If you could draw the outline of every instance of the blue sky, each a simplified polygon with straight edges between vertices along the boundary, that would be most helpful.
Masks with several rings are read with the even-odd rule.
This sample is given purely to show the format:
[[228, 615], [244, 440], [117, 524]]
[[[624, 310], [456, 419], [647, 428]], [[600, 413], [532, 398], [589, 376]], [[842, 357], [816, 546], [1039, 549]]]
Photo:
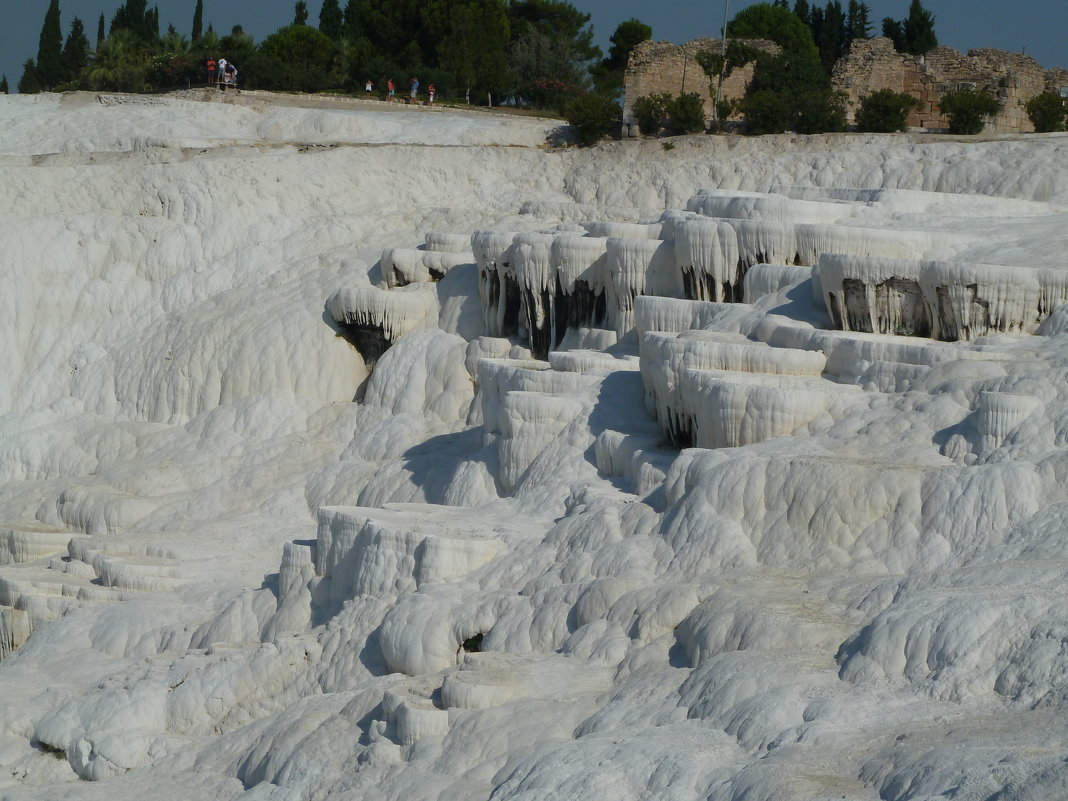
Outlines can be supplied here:
[[[1027, 52], [1045, 66], [1068, 66], [1068, 0], [1017, 0], [1011, 3], [1000, 0], [926, 0], [925, 6], [934, 13], [940, 42], [964, 51], [970, 48], [988, 47]], [[573, 5], [591, 15], [597, 41], [606, 50], [608, 38], [620, 21], [633, 16], [652, 26], [655, 39], [678, 42], [719, 33], [724, 9], [723, 0], [573, 0]], [[35, 58], [40, 29], [49, 0], [0, 0], [5, 25], [0, 30], [0, 73], [6, 74], [13, 91], [27, 58]], [[234, 24], [241, 24], [257, 41], [293, 19], [293, 0], [205, 0], [205, 27], [210, 21], [217, 32], [227, 33]], [[64, 37], [74, 16], [82, 18], [93, 41], [99, 15], [103, 12], [108, 22], [122, 0], [60, 0]], [[169, 23], [188, 36], [196, 0], [158, 0], [162, 29]], [[878, 33], [879, 21], [885, 17], [904, 18], [910, 0], [867, 0]], [[321, 0], [308, 0], [312, 23], [317, 21]], [[754, 0], [729, 0], [732, 15]]]

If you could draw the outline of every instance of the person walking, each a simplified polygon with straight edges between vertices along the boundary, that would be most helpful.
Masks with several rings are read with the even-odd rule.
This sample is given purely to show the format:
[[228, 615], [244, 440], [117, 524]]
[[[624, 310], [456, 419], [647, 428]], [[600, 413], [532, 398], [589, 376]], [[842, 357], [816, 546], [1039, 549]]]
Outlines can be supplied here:
[[225, 78], [226, 70], [228, 63], [226, 59], [221, 56], [217, 63], [217, 79], [219, 83], [220, 89], [224, 89], [224, 84], [223, 82]]
[[207, 67], [208, 81], [209, 85], [215, 82], [216, 72], [216, 64], [215, 60], [210, 56], [207, 61]]
[[435, 98], [436, 90], [435, 84], [431, 83], [428, 86], [429, 104], [433, 104]]
[[420, 83], [416, 76], [410, 79], [410, 85], [411, 89], [410, 94], [410, 100], [411, 104], [415, 104], [417, 101], [417, 96]]
[[369, 78], [365, 82], [365, 96], [369, 98], [371, 96], [373, 89], [373, 83]]
[[392, 102], [395, 94], [395, 84], [393, 79], [389, 77], [387, 84], [387, 102]]

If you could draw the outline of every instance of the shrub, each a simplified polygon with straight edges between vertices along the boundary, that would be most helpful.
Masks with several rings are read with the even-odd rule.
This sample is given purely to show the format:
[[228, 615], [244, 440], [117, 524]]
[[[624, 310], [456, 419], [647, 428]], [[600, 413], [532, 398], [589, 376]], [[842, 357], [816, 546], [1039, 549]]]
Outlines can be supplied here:
[[1064, 131], [1068, 120], [1068, 106], [1059, 94], [1047, 91], [1033, 97], [1025, 104], [1025, 108], [1036, 132], [1040, 133]]
[[907, 116], [912, 109], [919, 105], [919, 101], [910, 95], [902, 93], [897, 93], [889, 89], [882, 89], [864, 98], [861, 102], [856, 120], [860, 131], [884, 133], [903, 131], [907, 130]]
[[747, 94], [739, 106], [746, 118], [748, 133], [756, 135], [775, 133], [782, 133], [792, 128], [796, 117], [796, 113], [790, 100], [784, 93], [767, 90], [761, 90]]
[[684, 93], [671, 100], [668, 106], [667, 111], [673, 131], [678, 134], [687, 134], [705, 131], [705, 118], [703, 104], [697, 93]]
[[572, 99], [565, 107], [565, 116], [569, 124], [577, 130], [580, 143], [584, 146], [591, 146], [610, 133], [618, 121], [620, 114], [619, 106], [612, 98], [605, 94], [593, 92]]
[[824, 90], [813, 90], [800, 95], [796, 102], [797, 115], [794, 129], [801, 134], [812, 134], [844, 131], [846, 127], [845, 97], [840, 93]]
[[971, 89], [946, 93], [939, 102], [940, 109], [949, 119], [949, 132], [955, 134], [972, 135], [980, 133], [985, 126], [985, 118], [994, 115], [998, 109], [998, 103], [994, 98], [983, 92]]
[[668, 108], [672, 101], [671, 95], [664, 93], [640, 97], [635, 102], [634, 115], [639, 127], [640, 132], [644, 135], [656, 135], [666, 120]]

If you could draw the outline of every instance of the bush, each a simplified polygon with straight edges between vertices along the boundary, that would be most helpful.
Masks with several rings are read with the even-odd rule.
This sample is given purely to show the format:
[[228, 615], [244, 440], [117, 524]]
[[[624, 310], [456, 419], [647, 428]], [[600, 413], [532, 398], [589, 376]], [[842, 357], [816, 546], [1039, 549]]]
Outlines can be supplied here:
[[796, 118], [796, 113], [790, 100], [784, 93], [767, 90], [760, 90], [749, 94], [740, 102], [740, 108], [747, 120], [747, 132], [754, 135], [782, 133], [792, 128]]
[[798, 96], [796, 104], [797, 114], [795, 129], [799, 134], [813, 134], [845, 131], [847, 126], [844, 94], [827, 90], [813, 90]]
[[584, 146], [591, 146], [611, 132], [620, 117], [620, 109], [616, 102], [608, 95], [594, 92], [579, 96], [568, 102], [565, 109], [565, 116], [569, 124], [577, 130], [580, 143]]
[[703, 105], [698, 93], [684, 93], [670, 101], [667, 111], [673, 132], [680, 134], [686, 134], [702, 132], [705, 130], [705, 118]]
[[1047, 91], [1033, 97], [1025, 104], [1025, 108], [1036, 132], [1040, 133], [1064, 131], [1068, 120], [1068, 106], [1059, 94]]
[[940, 110], [949, 118], [949, 131], [954, 134], [971, 135], [980, 133], [985, 126], [985, 118], [996, 114], [998, 107], [997, 101], [989, 95], [973, 89], [945, 93], [939, 103]]
[[664, 93], [640, 97], [635, 101], [634, 115], [639, 127], [640, 132], [644, 135], [654, 135], [658, 133], [667, 118], [668, 109], [672, 102], [671, 95]]
[[902, 93], [897, 93], [889, 89], [882, 89], [862, 99], [856, 119], [860, 131], [883, 133], [906, 131], [908, 113], [919, 104], [918, 100], [910, 95]]

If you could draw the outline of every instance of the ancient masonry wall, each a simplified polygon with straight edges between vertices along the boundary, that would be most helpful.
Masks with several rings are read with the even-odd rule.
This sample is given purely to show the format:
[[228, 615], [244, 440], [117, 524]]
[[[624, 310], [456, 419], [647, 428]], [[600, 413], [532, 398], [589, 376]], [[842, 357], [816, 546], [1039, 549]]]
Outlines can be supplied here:
[[949, 122], [939, 109], [939, 100], [947, 92], [963, 88], [975, 88], [998, 97], [999, 111], [986, 127], [988, 131], [1006, 133], [1032, 132], [1033, 128], [1023, 105], [1057, 80], [1056, 70], [1046, 71], [1033, 59], [1025, 55], [990, 49], [971, 50], [966, 55], [946, 46], [939, 46], [923, 56], [896, 53], [890, 39], [880, 38], [854, 41], [849, 54], [836, 64], [832, 81], [832, 87], [845, 93], [849, 102], [849, 119], [851, 123], [862, 99], [876, 91], [886, 89], [907, 93], [918, 99], [920, 104], [909, 116], [910, 127], [944, 131]]
[[[697, 93], [702, 101], [707, 119], [713, 116], [715, 89], [696, 60], [697, 53], [707, 50], [720, 54], [723, 41], [704, 37], [679, 45], [668, 42], [645, 41], [636, 46], [631, 54], [625, 76], [625, 90], [623, 114], [624, 130], [629, 126], [637, 133], [633, 112], [634, 104], [639, 97], [662, 93], [667, 93], [673, 96], [691, 92]], [[733, 70], [723, 84], [723, 97], [728, 100], [742, 97], [753, 74], [753, 64]], [[770, 52], [778, 52], [779, 48], [775, 43], [764, 40], [747, 40], [746, 44]]]
[[[849, 54], [836, 63], [832, 80], [833, 88], [844, 93], [848, 101], [848, 119], [851, 124], [863, 98], [883, 88], [910, 94], [921, 102], [908, 118], [909, 127], [939, 131], [948, 128], [948, 119], [940, 112], [939, 102], [944, 93], [962, 88], [976, 88], [997, 96], [1000, 110], [986, 127], [992, 133], [1025, 133], [1034, 132], [1024, 106], [1029, 99], [1046, 90], [1059, 91], [1068, 87], [1068, 70], [1061, 68], [1047, 70], [1027, 55], [991, 49], [974, 49], [965, 54], [941, 45], [921, 57], [895, 52], [891, 40], [881, 37], [854, 41]], [[624, 132], [637, 133], [632, 109], [638, 97], [664, 92], [674, 95], [695, 91], [702, 99], [707, 117], [712, 117], [715, 90], [694, 57], [703, 50], [721, 51], [720, 39], [697, 39], [680, 46], [665, 42], [643, 42], [633, 50], [625, 76]], [[753, 64], [734, 71], [724, 83], [723, 94], [726, 99], [740, 98], [753, 75]], [[747, 43], [774, 52], [778, 46], [766, 41], [751, 41]]]

